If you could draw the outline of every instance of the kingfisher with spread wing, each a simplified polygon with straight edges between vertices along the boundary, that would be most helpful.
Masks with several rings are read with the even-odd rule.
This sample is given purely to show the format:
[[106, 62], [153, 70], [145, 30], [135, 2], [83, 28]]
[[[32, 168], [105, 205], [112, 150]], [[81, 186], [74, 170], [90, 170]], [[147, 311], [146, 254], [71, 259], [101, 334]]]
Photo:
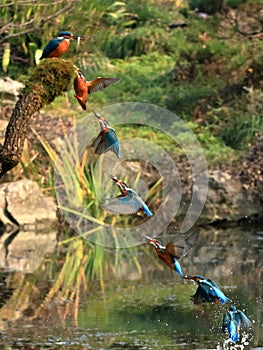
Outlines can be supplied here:
[[239, 340], [240, 335], [240, 331], [241, 325], [244, 325], [244, 327], [248, 328], [251, 326], [251, 322], [248, 318], [242, 311], [237, 309], [234, 305], [229, 308], [229, 311], [225, 313], [223, 317], [222, 328], [222, 332], [228, 332], [233, 343]]
[[189, 279], [196, 282], [198, 285], [197, 291], [196, 292], [191, 298], [195, 305], [196, 304], [200, 304], [205, 302], [218, 303], [219, 303], [223, 304], [231, 300], [220, 290], [220, 289], [216, 284], [215, 282], [211, 280], [199, 275], [193, 276], [186, 276], [188, 275], [184, 276], [185, 279]]
[[174, 242], [169, 242], [166, 246], [159, 240], [146, 236], [149, 243], [153, 245], [160, 259], [164, 261], [169, 267], [177, 272], [180, 277], [184, 277], [185, 276], [183, 272], [179, 261], [180, 261], [186, 256], [187, 256], [192, 247], [195, 243], [199, 235], [199, 232], [195, 232], [188, 236], [185, 241], [183, 245], [179, 245], [178, 243]]
[[121, 79], [117, 78], [111, 78], [99, 77], [93, 80], [87, 80], [82, 72], [79, 68], [75, 67], [76, 76], [74, 80], [74, 84], [75, 96], [83, 110], [87, 109], [86, 105], [87, 99], [89, 94], [99, 91], [119, 81]]
[[107, 151], [111, 151], [115, 153], [118, 158], [120, 158], [120, 145], [115, 131], [109, 124], [106, 119], [105, 119], [100, 115], [98, 113], [94, 112], [94, 114], [97, 118], [100, 124], [100, 127], [101, 131], [92, 144], [92, 147], [95, 147], [95, 153], [99, 155], [100, 155], [107, 152]]
[[103, 209], [109, 212], [120, 214], [133, 214], [139, 211], [143, 211], [147, 216], [151, 216], [154, 214], [150, 210], [146, 204], [138, 194], [132, 189], [128, 187], [128, 185], [116, 177], [111, 175], [111, 178], [116, 184], [119, 188], [121, 193], [119, 196], [110, 199], [107, 203], [102, 205]]

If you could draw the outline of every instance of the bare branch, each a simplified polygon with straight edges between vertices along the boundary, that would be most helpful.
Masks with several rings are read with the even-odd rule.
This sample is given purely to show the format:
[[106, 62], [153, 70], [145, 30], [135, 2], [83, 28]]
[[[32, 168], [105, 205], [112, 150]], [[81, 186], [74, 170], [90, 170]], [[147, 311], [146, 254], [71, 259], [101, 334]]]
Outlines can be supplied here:
[[0, 35], [10, 28], [11, 27], [11, 23], [9, 23], [7, 24], [1, 28], [0, 29]]
[[32, 28], [16, 33], [7, 35], [7, 36], [0, 40], [0, 44], [2, 44], [2, 43], [7, 41], [8, 39], [20, 36], [21, 35], [23, 35], [31, 32], [35, 30], [35, 29], [33, 26]]
[[9, 4], [0, 5], [0, 9], [1, 8], [5, 7], [3, 8], [14, 6], [14, 5], [17, 6], [36, 6], [43, 7], [55, 5], [62, 3], [64, 3], [64, 1], [62, 0], [55, 1], [52, 3], [42, 3], [38, 4], [37, 1], [38, 0], [30, 0], [28, 1], [21, 1], [17, 3], [18, 2], [7, 3]]
[[[69, 4], [55, 13], [42, 19], [40, 25], [38, 23], [38, 26], [34, 26], [34, 21], [33, 19], [31, 23], [33, 26], [30, 28], [16, 33], [10, 34], [4, 37], [0, 40], [0, 44], [7, 41], [11, 38], [17, 37], [31, 32], [37, 29], [41, 25], [60, 15], [60, 14], [69, 10], [73, 6], [73, 2], [72, 2]], [[14, 27], [14, 25], [10, 25], [13, 27]]]
[[[70, 3], [66, 6], [58, 11], [54, 14], [47, 17], [42, 20], [41, 22], [44, 23], [55, 17], [56, 17], [62, 13], [67, 11], [68, 10], [73, 7], [74, 3], [73, 2]], [[75, 3], [79, 1], [77, 0], [78, 1], [74, 1]]]
[[[32, 24], [34, 21], [33, 17], [32, 19], [27, 22], [23, 23], [23, 27], [25, 27]], [[12, 27], [15, 28], [20, 28], [21, 26], [21, 24], [13, 24]]]

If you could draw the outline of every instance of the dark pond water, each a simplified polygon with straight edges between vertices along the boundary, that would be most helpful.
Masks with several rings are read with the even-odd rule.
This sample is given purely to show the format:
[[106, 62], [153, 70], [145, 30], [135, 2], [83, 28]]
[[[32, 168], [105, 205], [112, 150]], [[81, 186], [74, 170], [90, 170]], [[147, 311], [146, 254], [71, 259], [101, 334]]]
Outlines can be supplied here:
[[[105, 281], [105, 291], [101, 292], [92, 285], [80, 293], [78, 309], [72, 306], [73, 302], [55, 296], [44, 311], [36, 316], [36, 305], [43, 300], [47, 292], [47, 285], [53, 285], [45, 270], [41, 278], [41, 271], [30, 273], [26, 275], [22, 272], [10, 271], [5, 274], [6, 282], [1, 284], [0, 303], [0, 349], [121, 349], [263, 349], [262, 265], [263, 239], [263, 230], [259, 227], [250, 229], [238, 227], [218, 230], [211, 228], [201, 229], [199, 241], [189, 257], [184, 259], [183, 266], [187, 273], [203, 275], [214, 280], [231, 300], [232, 304], [245, 311], [253, 326], [247, 330], [242, 329], [240, 341], [236, 344], [230, 343], [226, 336], [221, 333], [222, 316], [229, 306], [211, 304], [193, 305], [189, 297], [195, 293], [196, 287], [192, 281], [184, 282], [158, 260], [153, 248], [146, 254], [142, 251], [137, 253], [142, 271], [142, 275], [133, 267], [128, 257], [120, 262], [120, 269]], [[34, 279], [38, 280], [37, 289], [34, 283]], [[165, 241], [172, 238], [161, 237]], [[23, 282], [23, 289], [19, 288]]]

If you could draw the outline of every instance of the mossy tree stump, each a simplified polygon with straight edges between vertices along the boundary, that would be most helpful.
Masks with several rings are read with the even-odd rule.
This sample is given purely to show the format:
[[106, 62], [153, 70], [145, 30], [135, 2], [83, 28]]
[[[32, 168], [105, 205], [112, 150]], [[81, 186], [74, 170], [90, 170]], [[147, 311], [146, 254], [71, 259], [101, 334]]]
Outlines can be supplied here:
[[69, 89], [71, 85], [74, 72], [74, 66], [72, 61], [64, 60], [60, 58], [44, 59], [34, 71], [27, 82], [16, 104], [6, 130], [4, 144], [0, 146], [0, 178], [6, 173], [18, 164], [21, 158], [23, 150], [24, 142], [27, 136], [28, 126], [32, 115], [40, 110], [44, 106], [50, 104], [58, 96]]

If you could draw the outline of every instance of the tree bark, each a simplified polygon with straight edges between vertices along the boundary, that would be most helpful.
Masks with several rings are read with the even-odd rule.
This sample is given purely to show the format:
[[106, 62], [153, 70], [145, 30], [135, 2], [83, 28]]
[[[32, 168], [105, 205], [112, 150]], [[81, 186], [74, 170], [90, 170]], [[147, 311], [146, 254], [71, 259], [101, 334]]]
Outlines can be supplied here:
[[28, 126], [31, 118], [34, 113], [38, 111], [44, 106], [52, 102], [57, 96], [61, 95], [64, 91], [68, 90], [71, 84], [74, 71], [74, 66], [72, 62], [57, 58], [43, 60], [33, 73], [26, 84], [26, 85], [16, 104], [6, 130], [4, 143], [2, 147], [0, 144], [0, 178], [19, 163], [23, 150], [24, 142], [27, 136]]

